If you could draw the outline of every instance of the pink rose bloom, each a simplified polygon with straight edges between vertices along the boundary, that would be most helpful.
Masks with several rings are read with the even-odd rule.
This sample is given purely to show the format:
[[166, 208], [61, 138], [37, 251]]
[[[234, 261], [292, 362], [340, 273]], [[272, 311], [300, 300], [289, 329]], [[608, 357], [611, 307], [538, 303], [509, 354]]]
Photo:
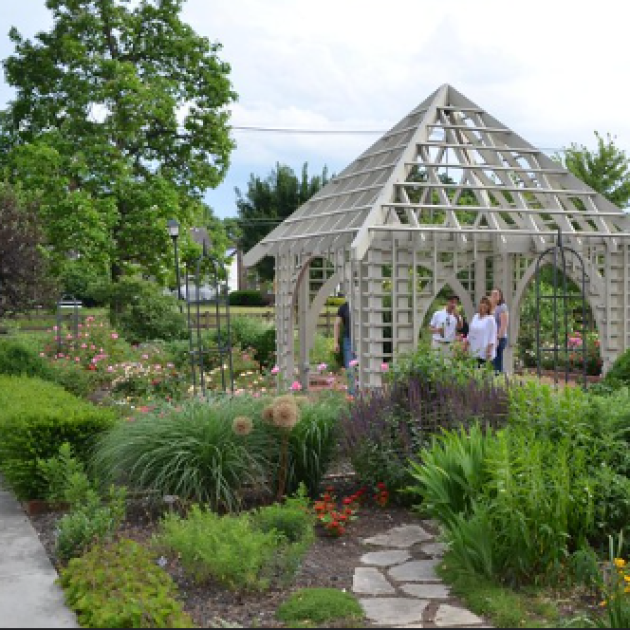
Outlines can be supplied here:
[[108, 366], [107, 371], [108, 372], [110, 373], [114, 371], [114, 368], [112, 366]]
[[349, 366], [350, 367], [352, 368], [357, 366], [359, 365], [359, 361], [357, 359], [353, 359], [355, 360], [350, 361]]
[[149, 355], [147, 354], [143, 354], [142, 357], [143, 360], [147, 360], [149, 359]]
[[93, 352], [94, 351], [96, 350], [96, 346], [95, 345], [91, 345], [90, 348]]
[[112, 333], [111, 336], [111, 337], [113, 340], [117, 340], [119, 337], [120, 336], [116, 333]]
[[292, 385], [291, 386], [291, 390], [294, 391], [300, 391], [302, 390], [302, 386], [299, 381], [294, 381]]
[[167, 366], [168, 369], [173, 369], [175, 367], [174, 364], [170, 363], [168, 363]]
[[83, 343], [81, 346], [82, 349], [87, 349], [88, 345], [87, 347], [87, 344]]
[[389, 365], [385, 362], [381, 364], [381, 371], [386, 372], [389, 370]]
[[57, 326], [54, 326], [52, 330], [56, 332], [59, 330]]
[[73, 335], [72, 334], [68, 334], [66, 337], [66, 339], [71, 340], [73, 339]]
[[58, 358], [64, 358], [64, 354], [62, 353], [60, 353], [56, 356], [58, 356]]
[[271, 374], [274, 375], [275, 375], [279, 374], [280, 370], [280, 369], [277, 365], [271, 370]]
[[331, 377], [327, 379], [327, 384], [330, 386], [334, 385], [336, 381], [337, 380], [333, 377]]
[[328, 364], [322, 363], [318, 366], [318, 371], [322, 372], [327, 370], [328, 366], [326, 365]]

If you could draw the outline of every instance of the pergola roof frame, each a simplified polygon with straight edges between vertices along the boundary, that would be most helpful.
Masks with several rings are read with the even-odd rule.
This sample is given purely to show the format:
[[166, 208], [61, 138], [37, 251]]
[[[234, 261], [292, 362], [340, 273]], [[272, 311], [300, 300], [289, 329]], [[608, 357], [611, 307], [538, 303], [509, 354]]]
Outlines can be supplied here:
[[[307, 386], [309, 348], [314, 338], [317, 315], [313, 309], [325, 296], [309, 297], [309, 268], [314, 257], [324, 258], [331, 273], [321, 290], [339, 280], [349, 296], [352, 312], [352, 340], [360, 362], [359, 381], [363, 386], [379, 386], [381, 362], [396, 353], [416, 348], [422, 320], [441, 287], [448, 284], [459, 293], [468, 311], [487, 290], [490, 280], [504, 289], [511, 311], [513, 334], [517, 336], [520, 325], [519, 305], [533, 273], [533, 262], [539, 253], [552, 245], [559, 229], [565, 241], [585, 258], [588, 278], [588, 296], [600, 334], [606, 370], [618, 354], [630, 346], [630, 218], [627, 214], [449, 85], [443, 85], [383, 136], [243, 257], [245, 266], [252, 267], [266, 255], [276, 256], [278, 360], [284, 372], [294, 375], [293, 329], [297, 319], [300, 330], [299, 372]], [[390, 325], [381, 318], [384, 312], [392, 313]], [[392, 329], [388, 343], [383, 332]]]

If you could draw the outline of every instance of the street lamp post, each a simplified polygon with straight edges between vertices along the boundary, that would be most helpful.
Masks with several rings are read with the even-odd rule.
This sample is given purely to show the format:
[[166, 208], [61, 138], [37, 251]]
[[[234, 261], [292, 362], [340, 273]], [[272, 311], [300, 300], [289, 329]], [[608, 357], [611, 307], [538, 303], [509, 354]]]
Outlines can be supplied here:
[[175, 265], [178, 299], [180, 302], [180, 312], [182, 308], [181, 303], [182, 297], [180, 272], [178, 248], [178, 242], [180, 227], [179, 223], [173, 219], [167, 220], [167, 230], [173, 242], [174, 248]]

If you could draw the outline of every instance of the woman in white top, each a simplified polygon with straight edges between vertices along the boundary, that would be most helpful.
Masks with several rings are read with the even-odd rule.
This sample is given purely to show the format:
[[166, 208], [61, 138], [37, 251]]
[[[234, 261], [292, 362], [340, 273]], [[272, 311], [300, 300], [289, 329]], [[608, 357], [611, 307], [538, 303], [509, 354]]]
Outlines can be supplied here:
[[483, 297], [480, 302], [478, 313], [474, 315], [469, 327], [469, 334], [467, 340], [467, 346], [468, 350], [472, 356], [477, 358], [480, 366], [494, 359], [496, 355], [497, 329], [495, 318], [491, 315], [492, 307], [489, 298]]

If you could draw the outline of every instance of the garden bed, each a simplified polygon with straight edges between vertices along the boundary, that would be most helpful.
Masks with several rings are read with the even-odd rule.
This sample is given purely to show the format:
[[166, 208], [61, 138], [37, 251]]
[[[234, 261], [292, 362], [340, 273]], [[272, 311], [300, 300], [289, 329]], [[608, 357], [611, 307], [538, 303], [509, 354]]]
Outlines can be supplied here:
[[[353, 575], [360, 558], [366, 551], [360, 540], [380, 533], [399, 525], [416, 523], [420, 520], [407, 510], [394, 507], [384, 509], [365, 507], [360, 511], [358, 520], [353, 524], [347, 536], [336, 538], [319, 535], [306, 557], [296, 577], [287, 588], [274, 588], [263, 593], [252, 593], [234, 592], [213, 583], [201, 587], [191, 581], [177, 562], [169, 562], [165, 568], [177, 583], [185, 608], [198, 627], [218, 627], [230, 624], [246, 627], [285, 627], [276, 617], [277, 609], [292, 593], [301, 588], [326, 587], [351, 592]], [[131, 510], [119, 536], [147, 544], [157, 531], [158, 517], [147, 512], [138, 501]], [[56, 523], [61, 514], [49, 513], [32, 516], [31, 521], [53, 563], [58, 566], [54, 553]], [[357, 488], [346, 482], [338, 482], [336, 489], [339, 495]]]

